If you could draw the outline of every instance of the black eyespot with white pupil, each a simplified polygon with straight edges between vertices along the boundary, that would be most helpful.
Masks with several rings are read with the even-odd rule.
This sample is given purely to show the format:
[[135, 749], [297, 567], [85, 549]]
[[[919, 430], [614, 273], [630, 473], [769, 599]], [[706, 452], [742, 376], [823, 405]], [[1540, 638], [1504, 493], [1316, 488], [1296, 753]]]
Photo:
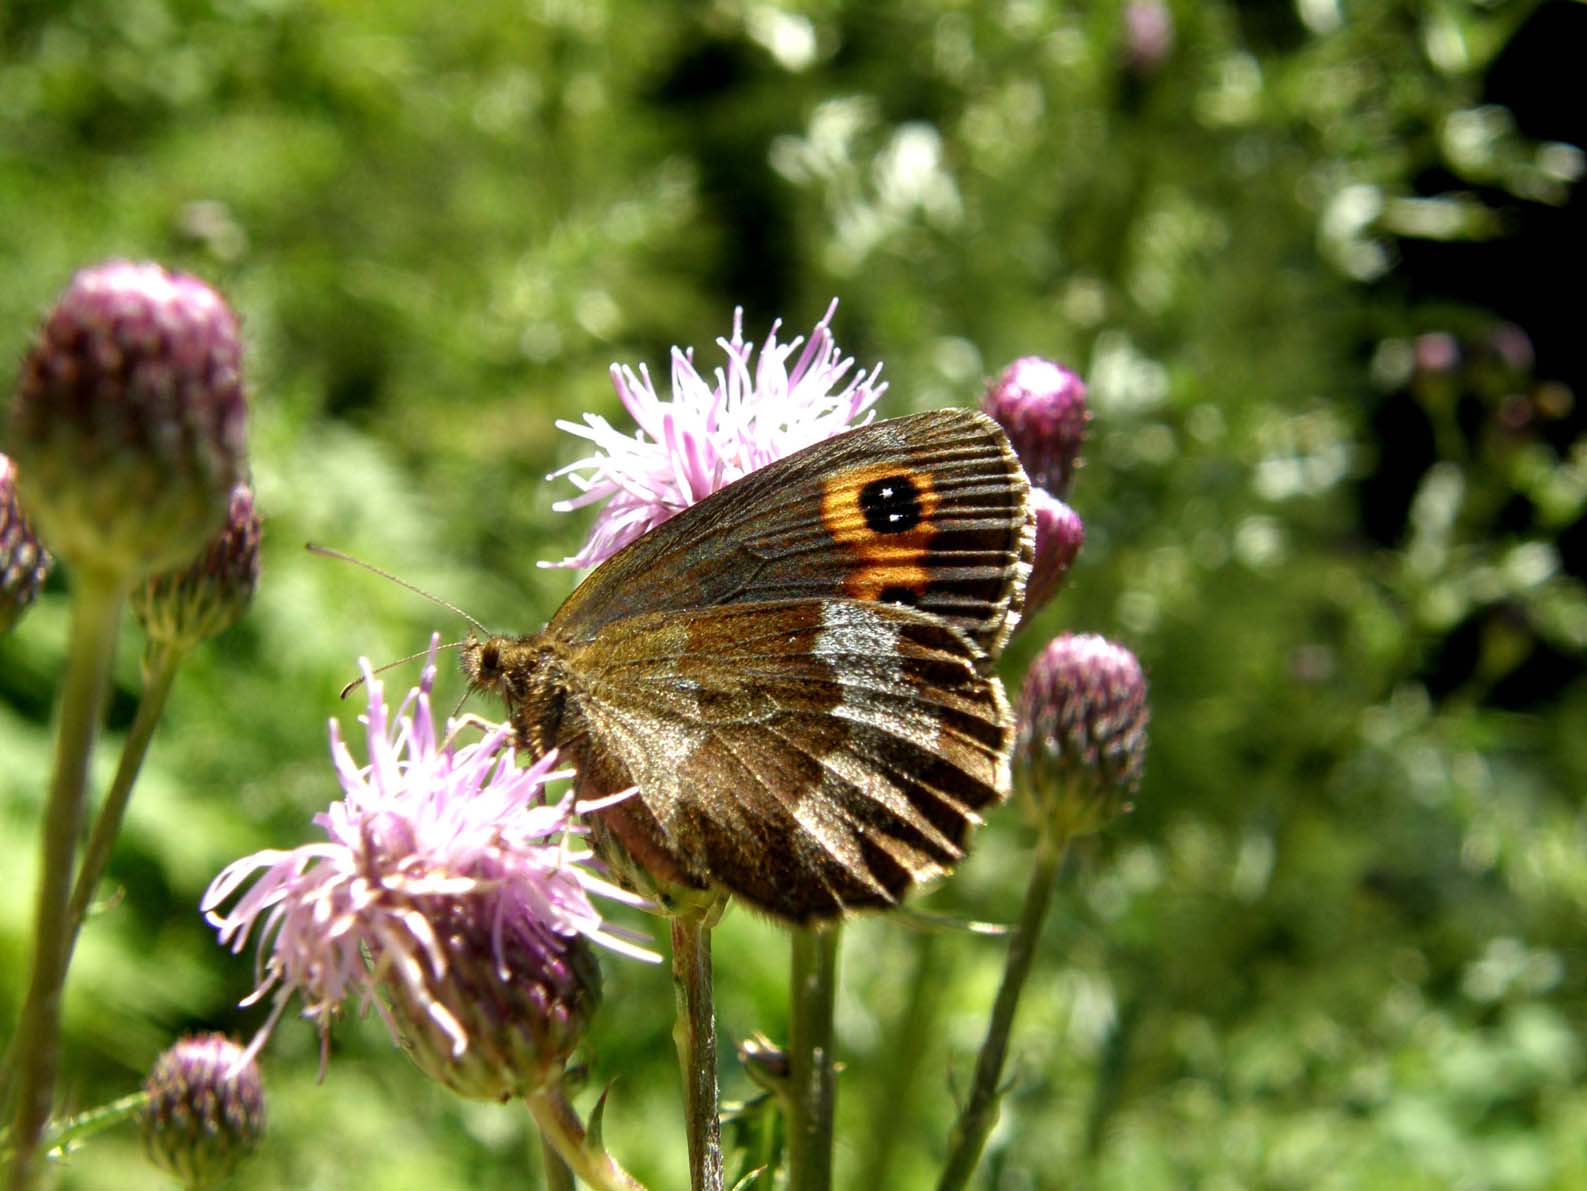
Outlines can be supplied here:
[[864, 485], [859, 494], [859, 504], [867, 525], [873, 532], [884, 534], [904, 533], [914, 529], [921, 523], [922, 513], [919, 492], [914, 482], [904, 474], [876, 479]]

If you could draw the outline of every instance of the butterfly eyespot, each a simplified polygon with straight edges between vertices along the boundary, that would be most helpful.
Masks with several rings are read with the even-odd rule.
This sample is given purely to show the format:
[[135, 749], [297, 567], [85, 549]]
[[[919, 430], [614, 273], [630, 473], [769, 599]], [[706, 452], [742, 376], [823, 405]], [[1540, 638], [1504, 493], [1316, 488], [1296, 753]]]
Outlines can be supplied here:
[[920, 599], [920, 593], [912, 588], [901, 585], [891, 585], [882, 589], [876, 597], [879, 602], [889, 603], [912, 607], [918, 606]]
[[924, 517], [919, 490], [908, 475], [898, 474], [875, 479], [864, 485], [859, 494], [858, 501], [868, 527], [874, 532], [882, 534], [904, 533], [916, 528]]

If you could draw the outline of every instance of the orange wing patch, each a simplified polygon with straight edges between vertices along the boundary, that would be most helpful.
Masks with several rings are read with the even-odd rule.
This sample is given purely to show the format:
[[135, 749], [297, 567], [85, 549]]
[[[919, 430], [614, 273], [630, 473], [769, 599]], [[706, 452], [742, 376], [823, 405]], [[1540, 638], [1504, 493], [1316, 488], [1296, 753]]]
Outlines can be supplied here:
[[850, 599], [916, 604], [924, 594], [930, 580], [927, 559], [941, 497], [930, 473], [887, 463], [849, 469], [828, 479], [822, 489], [821, 522], [836, 542], [847, 548], [853, 564], [843, 586]]

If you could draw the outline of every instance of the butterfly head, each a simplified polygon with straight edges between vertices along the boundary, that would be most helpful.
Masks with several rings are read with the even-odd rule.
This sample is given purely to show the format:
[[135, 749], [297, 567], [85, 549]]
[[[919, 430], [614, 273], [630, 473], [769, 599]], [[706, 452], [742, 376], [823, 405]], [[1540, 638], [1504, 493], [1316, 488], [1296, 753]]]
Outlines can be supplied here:
[[481, 639], [471, 634], [460, 649], [460, 666], [472, 690], [500, 697], [514, 726], [520, 746], [538, 757], [555, 745], [562, 709], [560, 686], [554, 678], [555, 667], [549, 664], [551, 651], [541, 637], [493, 636]]

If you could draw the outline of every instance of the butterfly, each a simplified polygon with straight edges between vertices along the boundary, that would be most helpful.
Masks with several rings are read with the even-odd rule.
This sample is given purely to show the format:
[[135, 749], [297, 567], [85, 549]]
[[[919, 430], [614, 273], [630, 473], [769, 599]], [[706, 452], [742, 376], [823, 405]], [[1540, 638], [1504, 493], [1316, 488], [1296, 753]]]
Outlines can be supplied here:
[[980, 811], [1008, 795], [1013, 727], [1009, 704], [992, 665], [1019, 619], [1034, 546], [1028, 481], [1002, 429], [981, 413], [949, 409], [865, 425], [807, 447], [729, 484], [646, 533], [592, 571], [538, 635], [465, 641], [460, 660], [471, 687], [503, 698], [520, 745], [537, 757], [554, 748], [575, 767], [577, 797], [596, 801], [635, 788], [589, 816], [596, 847], [661, 883], [733, 895], [784, 922], [813, 925], [858, 909], [894, 906], [915, 885], [946, 873], [961, 859]]

